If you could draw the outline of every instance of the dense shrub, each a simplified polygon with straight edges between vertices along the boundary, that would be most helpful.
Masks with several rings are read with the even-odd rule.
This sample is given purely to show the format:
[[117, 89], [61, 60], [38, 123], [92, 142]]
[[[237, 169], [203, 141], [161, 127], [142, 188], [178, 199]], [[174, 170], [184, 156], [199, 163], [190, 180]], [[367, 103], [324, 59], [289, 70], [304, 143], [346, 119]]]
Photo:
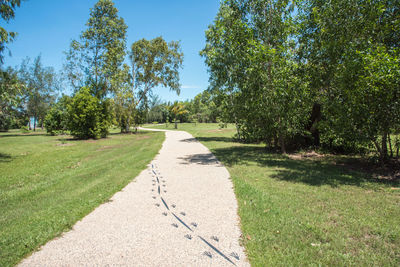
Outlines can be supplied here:
[[68, 105], [68, 128], [73, 136], [82, 139], [105, 137], [107, 136], [110, 125], [110, 120], [109, 103], [106, 101], [100, 102], [100, 100], [91, 94], [89, 88], [83, 87], [71, 100], [71, 101]]

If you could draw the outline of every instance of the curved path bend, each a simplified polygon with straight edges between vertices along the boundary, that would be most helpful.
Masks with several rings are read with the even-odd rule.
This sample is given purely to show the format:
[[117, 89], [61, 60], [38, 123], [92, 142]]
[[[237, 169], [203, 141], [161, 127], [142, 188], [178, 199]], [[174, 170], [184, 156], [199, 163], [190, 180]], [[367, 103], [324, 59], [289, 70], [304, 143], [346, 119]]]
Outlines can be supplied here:
[[228, 171], [218, 161], [208, 149], [185, 131], [166, 131], [166, 138], [159, 153], [144, 171], [122, 190], [114, 195], [109, 202], [101, 205], [88, 215], [74, 225], [72, 230], [49, 242], [36, 252], [19, 264], [22, 266], [104, 266], [108, 265], [147, 266], [249, 266], [243, 247], [238, 243], [241, 235], [237, 210], [237, 203]]

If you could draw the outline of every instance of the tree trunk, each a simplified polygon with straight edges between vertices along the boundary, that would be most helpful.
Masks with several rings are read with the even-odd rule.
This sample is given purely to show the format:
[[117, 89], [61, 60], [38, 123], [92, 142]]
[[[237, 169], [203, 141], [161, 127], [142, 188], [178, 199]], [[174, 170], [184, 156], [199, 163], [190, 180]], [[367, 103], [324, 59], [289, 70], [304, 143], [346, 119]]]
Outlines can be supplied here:
[[177, 129], [177, 120], [175, 120], [175, 129]]
[[36, 131], [36, 116], [34, 116], [34, 131]]
[[308, 130], [311, 132], [312, 136], [312, 145], [316, 147], [319, 147], [320, 145], [320, 134], [318, 129], [317, 124], [321, 119], [322, 115], [321, 110], [321, 105], [317, 103], [314, 103], [313, 106], [309, 122], [307, 129]]
[[286, 150], [285, 143], [283, 135], [280, 135], [279, 138], [279, 146], [280, 144], [282, 154], [286, 154]]
[[126, 121], [126, 130], [125, 128], [126, 133], [129, 133], [130, 131], [130, 125], [129, 116]]
[[393, 158], [393, 152], [392, 147], [390, 134], [388, 132], [388, 136], [387, 134], [388, 138], [390, 153], [390, 157]]
[[387, 158], [388, 154], [387, 143], [387, 132], [385, 132], [382, 134], [381, 151], [381, 158], [383, 161]]

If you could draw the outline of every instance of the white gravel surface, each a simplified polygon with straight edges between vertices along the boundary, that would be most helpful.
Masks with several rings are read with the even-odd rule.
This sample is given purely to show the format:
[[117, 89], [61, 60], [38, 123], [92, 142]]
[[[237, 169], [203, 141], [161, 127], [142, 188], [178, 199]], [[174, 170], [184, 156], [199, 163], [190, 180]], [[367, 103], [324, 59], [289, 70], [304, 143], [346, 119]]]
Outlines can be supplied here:
[[217, 160], [208, 149], [186, 132], [180, 131], [166, 131], [166, 139], [159, 153], [144, 171], [123, 189], [112, 197], [110, 202], [101, 205], [75, 225], [72, 230], [49, 242], [38, 251], [20, 263], [21, 266], [155, 266], [249, 266], [243, 247], [238, 243], [241, 235], [237, 210], [237, 203], [228, 171]]

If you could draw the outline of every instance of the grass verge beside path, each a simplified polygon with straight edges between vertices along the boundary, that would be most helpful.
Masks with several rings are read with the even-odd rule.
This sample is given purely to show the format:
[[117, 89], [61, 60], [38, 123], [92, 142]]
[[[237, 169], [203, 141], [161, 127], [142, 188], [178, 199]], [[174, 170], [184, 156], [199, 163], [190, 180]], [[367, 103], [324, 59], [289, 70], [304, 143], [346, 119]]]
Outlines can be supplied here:
[[[226, 129], [218, 129], [218, 124], [179, 124], [178, 128], [189, 132], [211, 150], [228, 169], [232, 177], [239, 206], [243, 235], [243, 241], [250, 261], [253, 266], [383, 266], [400, 266], [400, 193], [398, 182], [389, 183], [372, 179], [369, 174], [353, 170], [336, 164], [338, 159], [334, 156], [305, 159], [292, 159], [283, 155], [266, 152], [262, 145], [244, 144], [233, 142], [232, 137], [234, 133], [233, 126]], [[173, 124], [167, 128], [173, 131]], [[163, 128], [163, 126], [148, 127]]]
[[155, 156], [160, 149], [165, 135], [159, 132], [141, 132], [131, 135], [111, 134], [109, 138], [97, 140], [76, 141], [66, 139], [60, 136], [51, 137], [41, 133], [26, 135], [13, 131], [0, 134], [0, 266], [11, 266], [19, 262], [22, 258], [61, 233], [69, 229], [78, 221], [125, 186], [137, 176]]

